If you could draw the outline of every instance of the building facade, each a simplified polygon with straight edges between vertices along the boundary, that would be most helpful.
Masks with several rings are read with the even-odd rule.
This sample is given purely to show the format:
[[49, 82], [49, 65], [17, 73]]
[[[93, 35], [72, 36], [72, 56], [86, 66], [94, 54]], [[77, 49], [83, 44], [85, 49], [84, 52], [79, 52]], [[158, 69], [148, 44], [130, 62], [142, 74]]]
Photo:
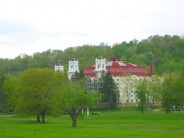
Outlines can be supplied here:
[[[149, 69], [147, 69], [138, 65], [119, 60], [115, 57], [113, 57], [107, 60], [104, 57], [100, 56], [95, 59], [95, 63], [92, 65], [84, 68], [83, 71], [84, 75], [89, 77], [93, 81], [96, 77], [99, 78], [102, 72], [107, 72], [108, 70], [111, 74], [113, 78], [116, 83], [119, 90], [119, 94], [120, 98], [119, 99], [119, 103], [123, 105], [133, 104], [137, 104], [138, 100], [136, 93], [135, 94], [136, 89], [136, 85], [139, 80], [142, 79], [146, 78], [147, 79], [151, 79], [152, 75], [152, 68], [151, 64]], [[71, 79], [72, 75], [76, 73], [74, 72], [79, 72], [79, 61], [75, 58], [71, 58], [69, 61], [68, 78]], [[64, 67], [60, 64], [56, 64], [54, 68], [55, 68], [55, 71], [59, 71], [64, 72]]]
[[87, 67], [83, 69], [84, 74], [92, 79], [93, 79], [96, 77], [100, 77], [100, 75], [102, 72], [102, 71], [106, 72], [109, 71], [113, 77], [113, 78], [116, 83], [120, 93], [119, 94], [120, 96], [119, 103], [124, 105], [131, 104], [135, 104], [139, 101], [135, 92], [136, 88], [136, 83], [137, 85], [138, 80], [143, 79], [143, 78], [150, 79], [152, 75], [152, 66], [150, 66], [150, 69], [147, 69], [141, 66], [123, 61], [121, 60], [119, 60], [115, 57], [113, 57], [108, 60], [101, 56], [100, 56], [96, 58], [95, 64]]

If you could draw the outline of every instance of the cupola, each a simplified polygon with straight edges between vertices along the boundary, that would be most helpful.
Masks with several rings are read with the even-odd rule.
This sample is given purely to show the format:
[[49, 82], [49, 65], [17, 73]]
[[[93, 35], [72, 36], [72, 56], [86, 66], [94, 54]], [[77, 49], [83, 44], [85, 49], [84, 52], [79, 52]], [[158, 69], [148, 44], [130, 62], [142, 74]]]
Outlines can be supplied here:
[[68, 76], [70, 80], [72, 78], [70, 77], [74, 74], [76, 73], [74, 72], [79, 72], [79, 68], [78, 64], [79, 64], [78, 60], [75, 58], [71, 58], [69, 61], [69, 65]]
[[102, 71], [106, 71], [106, 59], [104, 57], [100, 56], [96, 58], [95, 71], [97, 72]]
[[64, 66], [59, 63], [54, 65], [56, 66], [54, 67], [55, 71], [65, 72], [64, 71]]

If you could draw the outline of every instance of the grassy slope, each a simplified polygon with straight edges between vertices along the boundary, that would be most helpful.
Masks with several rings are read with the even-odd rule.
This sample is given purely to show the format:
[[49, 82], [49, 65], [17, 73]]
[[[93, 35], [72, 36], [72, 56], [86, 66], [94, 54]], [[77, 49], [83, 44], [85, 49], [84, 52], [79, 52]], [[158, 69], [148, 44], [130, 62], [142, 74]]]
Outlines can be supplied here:
[[140, 112], [134, 111], [129, 112], [127, 111], [117, 110], [119, 111], [103, 111], [101, 115], [95, 115], [85, 116], [83, 119], [79, 117], [78, 124], [78, 128], [71, 128], [71, 121], [69, 116], [64, 116], [55, 118], [51, 117], [47, 117], [46, 124], [35, 124], [35, 118], [16, 118], [11, 116], [3, 115], [0, 116], [0, 138], [25, 138], [58, 138], [56, 137], [64, 138], [62, 137], [71, 138], [83, 138], [87, 137], [92, 138], [123, 138], [123, 137], [128, 138], [145, 138], [143, 137], [151, 138], [149, 137], [165, 138], [163, 137], [171, 138], [175, 137], [176, 138], [184, 137], [184, 113], [173, 112], [170, 114], [166, 114], [163, 112], [146, 112], [143, 116]]

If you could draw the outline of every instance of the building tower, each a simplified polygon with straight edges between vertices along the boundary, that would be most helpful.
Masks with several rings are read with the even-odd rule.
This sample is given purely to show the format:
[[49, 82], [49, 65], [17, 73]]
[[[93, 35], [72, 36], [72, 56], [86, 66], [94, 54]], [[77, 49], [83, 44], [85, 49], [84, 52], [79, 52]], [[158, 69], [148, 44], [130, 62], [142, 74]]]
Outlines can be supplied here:
[[64, 71], [64, 66], [59, 63], [54, 65], [56, 66], [54, 67], [55, 71], [65, 72]]
[[79, 64], [78, 60], [75, 58], [73, 58], [69, 60], [69, 67], [68, 74], [68, 78], [71, 79], [72, 75], [76, 73], [74, 72], [79, 72], [79, 68], [78, 64]]
[[97, 59], [96, 57], [95, 70], [95, 71], [98, 75], [99, 76], [100, 75], [102, 71], [106, 71], [106, 59], [101, 56], [100, 55]]

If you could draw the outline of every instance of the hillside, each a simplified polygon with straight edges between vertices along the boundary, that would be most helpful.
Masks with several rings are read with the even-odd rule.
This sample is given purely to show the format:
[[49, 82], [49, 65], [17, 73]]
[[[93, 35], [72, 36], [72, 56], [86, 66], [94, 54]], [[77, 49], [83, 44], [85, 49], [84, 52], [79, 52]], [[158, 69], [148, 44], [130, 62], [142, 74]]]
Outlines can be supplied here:
[[177, 36], [164, 35], [164, 36], [155, 35], [141, 41], [133, 40], [129, 42], [123, 41], [125, 42], [114, 44], [113, 46], [101, 45], [97, 46], [87, 45], [72, 47], [65, 49], [64, 51], [60, 50], [49, 50], [39, 53], [35, 53], [31, 56], [25, 55], [17, 57], [13, 59], [0, 59], [0, 70], [10, 74], [16, 74], [19, 72], [28, 68], [45, 68], [43, 67], [53, 68], [56, 63], [60, 63], [64, 65], [66, 71], [68, 68], [68, 60], [73, 57], [78, 58], [80, 65], [80, 70], [84, 67], [92, 64], [95, 62], [95, 58], [101, 55], [107, 59], [113, 56], [115, 56], [119, 59], [137, 64], [147, 67], [151, 64], [153, 65], [153, 70], [155, 74], [170, 73], [168, 72], [179, 71], [183, 72], [184, 68], [184, 38]]

